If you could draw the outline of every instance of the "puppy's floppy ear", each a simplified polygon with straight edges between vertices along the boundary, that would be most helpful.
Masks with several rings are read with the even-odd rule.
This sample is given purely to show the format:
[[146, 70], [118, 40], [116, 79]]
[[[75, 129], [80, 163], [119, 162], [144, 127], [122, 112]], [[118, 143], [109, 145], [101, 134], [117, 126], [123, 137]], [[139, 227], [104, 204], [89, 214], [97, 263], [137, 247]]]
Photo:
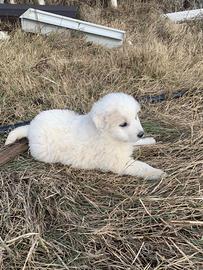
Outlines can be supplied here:
[[105, 117], [105, 113], [99, 112], [95, 112], [91, 114], [91, 117], [95, 125], [98, 130], [101, 130], [105, 129], [106, 123]]
[[105, 112], [94, 112], [91, 116], [94, 123], [97, 128], [97, 129], [102, 130], [106, 129], [114, 125], [118, 122], [121, 117], [121, 116], [117, 111], [107, 112], [103, 111]]

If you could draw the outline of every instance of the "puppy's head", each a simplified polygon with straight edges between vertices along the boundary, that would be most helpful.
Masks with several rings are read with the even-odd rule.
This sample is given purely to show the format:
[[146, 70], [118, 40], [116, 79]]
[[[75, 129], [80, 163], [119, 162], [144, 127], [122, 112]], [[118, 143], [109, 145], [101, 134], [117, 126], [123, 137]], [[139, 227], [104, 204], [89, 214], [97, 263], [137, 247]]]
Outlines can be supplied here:
[[140, 105], [138, 103], [133, 97], [123, 93], [112, 93], [105, 96], [95, 103], [92, 108], [90, 112], [91, 117], [96, 127], [99, 131], [107, 134], [111, 137], [119, 141], [128, 142], [132, 143], [137, 141], [143, 137], [144, 133], [138, 115], [140, 109]]

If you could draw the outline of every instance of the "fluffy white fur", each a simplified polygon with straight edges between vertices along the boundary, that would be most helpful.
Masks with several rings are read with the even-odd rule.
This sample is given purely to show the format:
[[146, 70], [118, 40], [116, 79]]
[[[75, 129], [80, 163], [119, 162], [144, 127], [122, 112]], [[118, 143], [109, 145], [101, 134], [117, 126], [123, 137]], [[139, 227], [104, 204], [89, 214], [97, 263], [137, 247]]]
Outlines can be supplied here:
[[132, 154], [136, 145], [155, 143], [154, 138], [147, 138], [143, 139], [138, 137], [143, 131], [138, 115], [140, 108], [139, 104], [133, 97], [123, 93], [112, 93], [105, 96], [95, 103], [89, 113], [84, 115], [79, 115], [73, 111], [65, 110], [53, 110], [43, 111], [34, 118], [29, 125], [17, 128], [10, 133], [6, 141], [6, 145], [12, 143], [16, 140], [24, 137], [28, 137], [31, 155], [37, 160], [49, 163], [54, 163], [58, 162], [63, 164], [70, 165], [76, 168], [85, 169], [98, 169], [104, 171], [109, 171], [123, 175], [129, 175], [141, 177], [148, 179], [158, 179], [166, 175], [162, 170], [153, 168], [145, 163], [133, 159]]

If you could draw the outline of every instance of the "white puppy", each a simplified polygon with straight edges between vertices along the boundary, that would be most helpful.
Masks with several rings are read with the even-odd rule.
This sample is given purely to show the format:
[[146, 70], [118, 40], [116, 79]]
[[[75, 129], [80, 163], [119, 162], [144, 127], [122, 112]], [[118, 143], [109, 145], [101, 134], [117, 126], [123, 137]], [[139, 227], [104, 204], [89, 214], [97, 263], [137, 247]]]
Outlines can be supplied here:
[[54, 163], [58, 162], [63, 164], [70, 165], [76, 168], [85, 169], [99, 169], [103, 171], [109, 171], [123, 175], [129, 175], [151, 179], [158, 179], [166, 175], [162, 170], [153, 168], [145, 163], [133, 159], [132, 156], [134, 146], [146, 144], [155, 143], [154, 138], [149, 138], [143, 139], [144, 132], [139, 119], [138, 114], [140, 107], [138, 103], [133, 97], [123, 93], [112, 93], [105, 96], [95, 103], [89, 113], [84, 115], [79, 115], [73, 111], [65, 110], [53, 110], [43, 111], [34, 118], [29, 125], [17, 128], [10, 133], [6, 141], [6, 145], [12, 143], [18, 139], [28, 137], [31, 155], [37, 160], [49, 163]]

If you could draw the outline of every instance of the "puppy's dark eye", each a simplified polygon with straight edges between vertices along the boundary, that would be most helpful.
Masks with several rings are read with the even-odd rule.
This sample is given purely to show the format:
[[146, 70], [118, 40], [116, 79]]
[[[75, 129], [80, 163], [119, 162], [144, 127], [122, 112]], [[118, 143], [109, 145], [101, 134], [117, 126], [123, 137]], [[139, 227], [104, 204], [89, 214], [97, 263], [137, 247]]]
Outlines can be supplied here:
[[125, 127], [129, 124], [126, 122], [123, 123], [118, 126], [123, 127]]

